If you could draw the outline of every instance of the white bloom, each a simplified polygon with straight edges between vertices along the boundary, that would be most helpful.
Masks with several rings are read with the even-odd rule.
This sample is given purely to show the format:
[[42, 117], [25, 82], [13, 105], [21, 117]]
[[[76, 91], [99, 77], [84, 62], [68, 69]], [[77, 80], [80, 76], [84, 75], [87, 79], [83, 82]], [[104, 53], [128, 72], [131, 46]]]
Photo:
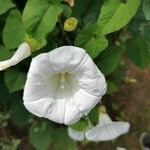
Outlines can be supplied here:
[[100, 123], [96, 126], [87, 131], [85, 135], [87, 140], [94, 141], [107, 141], [112, 140], [118, 137], [123, 134], [127, 133], [129, 130], [130, 124], [127, 122], [117, 121], [119, 122], [112, 121], [110, 117], [105, 113], [100, 113], [99, 122]]
[[105, 113], [100, 113], [99, 120], [99, 122], [97, 126], [93, 127], [92, 128], [85, 131], [81, 131], [75, 130], [70, 127], [68, 127], [68, 134], [73, 140], [77, 141], [81, 141], [85, 139], [89, 140], [90, 141], [107, 141], [112, 140], [118, 137], [123, 134], [127, 133], [129, 129], [129, 125], [130, 126], [128, 122], [120, 122], [122, 121], [115, 122], [111, 121], [110, 117]]
[[84, 136], [85, 132], [83, 131], [74, 130], [73, 128], [69, 127], [68, 128], [68, 134], [73, 140], [78, 141], [83, 141], [84, 140]]
[[99, 71], [97, 67], [87, 53], [81, 48], [76, 47], [72, 46], [62, 46], [64, 47], [57, 48], [50, 52], [41, 54], [34, 58], [33, 59], [29, 70], [24, 92], [24, 104], [27, 109], [34, 114], [40, 117], [44, 117], [56, 122], [61, 123], [68, 124], [72, 124], [78, 121], [83, 115], [87, 115], [94, 106], [100, 101], [101, 97], [105, 94], [106, 90], [106, 83], [103, 74]]
[[12, 57], [13, 58], [8, 59], [10, 60], [0, 61], [0, 71], [4, 70], [10, 67], [15, 65], [24, 59], [30, 56], [31, 54], [31, 49], [28, 43], [26, 42], [25, 42], [21, 44], [15, 53]]

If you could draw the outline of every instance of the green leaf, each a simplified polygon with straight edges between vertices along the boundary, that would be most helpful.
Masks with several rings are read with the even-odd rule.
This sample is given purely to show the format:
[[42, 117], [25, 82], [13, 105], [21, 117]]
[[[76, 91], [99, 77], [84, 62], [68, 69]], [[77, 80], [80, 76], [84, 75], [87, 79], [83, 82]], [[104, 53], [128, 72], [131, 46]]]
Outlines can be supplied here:
[[76, 142], [75, 142], [71, 139], [69, 138], [68, 133], [66, 128], [60, 127], [62, 128], [58, 128], [53, 131], [54, 135], [53, 142], [53, 144], [55, 148], [55, 150], [77, 150], [76, 146]]
[[47, 150], [49, 147], [51, 143], [52, 137], [52, 129], [46, 122], [42, 122], [39, 124], [33, 124], [30, 129], [29, 132], [29, 139], [31, 143], [36, 149], [37, 150]]
[[67, 18], [71, 17], [72, 11], [71, 7], [70, 7], [67, 5], [63, 5], [63, 13], [66, 18]]
[[110, 81], [107, 81], [107, 93], [110, 94], [111, 94], [118, 91], [119, 90], [117, 86], [114, 82]]
[[108, 43], [107, 38], [106, 40], [105, 36], [98, 36], [97, 33], [97, 29], [95, 25], [91, 25], [87, 27], [82, 31], [81, 32], [77, 37], [75, 43], [76, 47], [77, 46], [83, 47], [92, 58], [96, 58], [100, 53], [103, 50], [107, 47]]
[[97, 125], [98, 124], [99, 114], [99, 107], [97, 106], [95, 106], [91, 111], [88, 116], [90, 120], [93, 125]]
[[1, 0], [0, 3], [0, 15], [4, 14], [6, 12], [10, 9], [14, 7], [15, 7], [14, 2], [13, 4], [11, 0]]
[[109, 47], [104, 51], [103, 51], [95, 61], [99, 69], [106, 75], [108, 75], [114, 71], [117, 67], [121, 59], [121, 56], [122, 52], [120, 47], [112, 46], [113, 47]]
[[9, 92], [14, 92], [20, 90], [22, 90], [24, 87], [26, 79], [26, 74], [23, 72], [18, 71], [20, 70], [14, 69], [10, 69], [6, 71], [5, 74], [5, 82], [9, 90]]
[[100, 53], [100, 52], [106, 48], [108, 44], [108, 42], [106, 38], [104, 37], [106, 36], [101, 36], [97, 37], [90, 37], [92, 38], [88, 41], [87, 42], [84, 46], [84, 48], [87, 52], [92, 58], [96, 58]]
[[10, 58], [13, 54], [13, 52], [12, 51], [6, 50], [4, 46], [0, 45], [0, 61], [3, 61]]
[[60, 5], [57, 1], [47, 0], [28, 0], [23, 13], [23, 21], [26, 29], [30, 37], [34, 38], [40, 42], [41, 42], [41, 47], [46, 44], [45, 38], [48, 33], [52, 31], [52, 30], [55, 26], [57, 21], [58, 21], [58, 18], [61, 13], [63, 9], [62, 5]]
[[149, 42], [150, 40], [143, 36], [140, 35], [136, 36], [136, 37], [132, 39], [127, 41], [127, 54], [129, 58], [130, 58], [132, 62], [142, 69], [146, 68], [149, 65], [150, 61], [150, 49]]
[[80, 120], [80, 121], [72, 125], [69, 126], [74, 129], [79, 131], [83, 131], [88, 128], [88, 124], [87, 120], [83, 119]]
[[24, 43], [25, 35], [25, 31], [22, 21], [22, 17], [19, 11], [17, 10], [11, 10], [7, 18], [5, 26], [3, 32], [3, 39], [6, 49], [12, 49], [17, 48], [23, 41]]
[[11, 119], [13, 120], [14, 124], [16, 124], [17, 126], [21, 126], [20, 127], [28, 124], [30, 117], [30, 113], [27, 111], [22, 103], [22, 102], [17, 101], [16, 103], [13, 102], [11, 106]]
[[98, 21], [99, 30], [101, 34], [107, 34], [118, 30], [125, 26], [131, 19], [136, 13], [138, 9], [139, 3], [140, 5], [140, 0], [125, 0], [126, 2], [124, 3], [120, 1], [122, 0], [106, 0], [106, 1], [103, 5], [101, 9], [101, 12]]
[[143, 11], [146, 19], [149, 20], [150, 20], [150, 0], [144, 0], [143, 3]]

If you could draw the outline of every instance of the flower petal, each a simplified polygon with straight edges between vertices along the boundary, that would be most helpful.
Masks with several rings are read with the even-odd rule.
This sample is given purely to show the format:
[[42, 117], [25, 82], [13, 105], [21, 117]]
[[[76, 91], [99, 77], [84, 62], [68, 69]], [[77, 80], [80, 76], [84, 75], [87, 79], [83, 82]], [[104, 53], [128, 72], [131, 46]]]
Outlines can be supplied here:
[[46, 113], [49, 109], [51, 106], [52, 108], [52, 106], [54, 102], [54, 100], [49, 98], [42, 98], [40, 99], [35, 101], [31, 101], [29, 102], [25, 101], [24, 104], [26, 108], [27, 109], [32, 113], [37, 116], [40, 117], [44, 117]]
[[108, 114], [104, 113], [101, 112], [99, 115], [99, 125], [98, 123], [99, 126], [112, 123], [113, 122], [109, 116]]
[[49, 56], [49, 60], [51, 65], [53, 69], [53, 72], [57, 73], [58, 72], [70, 72], [80, 64], [86, 53], [84, 52], [86, 51], [81, 48], [76, 47], [72, 46], [62, 46], [64, 47], [57, 48], [52, 51], [51, 50], [48, 54]]
[[25, 42], [21, 44], [15, 53], [12, 57], [11, 59], [4, 61], [0, 61], [0, 71], [4, 70], [10, 67], [15, 65], [24, 59], [30, 56], [31, 54], [31, 49], [28, 43], [26, 42]]
[[111, 122], [113, 123], [103, 125], [101, 126], [98, 125], [92, 128], [85, 133], [87, 134], [85, 134], [87, 139], [91, 141], [107, 141], [112, 140], [118, 137], [123, 134], [127, 133], [129, 130], [129, 126], [130, 126], [128, 122]]
[[79, 131], [72, 129], [74, 128], [68, 127], [68, 134], [73, 140], [78, 141], [83, 141], [84, 139], [84, 132], [83, 131]]
[[78, 119], [80, 119], [82, 115], [78, 109], [76, 105], [75, 105], [69, 101], [68, 102], [64, 99], [59, 99], [58, 101], [58, 99], [54, 101], [54, 103], [53, 107], [48, 110], [46, 118], [47, 118], [55, 122], [57, 122], [63, 124], [70, 125], [78, 121], [80, 120]]

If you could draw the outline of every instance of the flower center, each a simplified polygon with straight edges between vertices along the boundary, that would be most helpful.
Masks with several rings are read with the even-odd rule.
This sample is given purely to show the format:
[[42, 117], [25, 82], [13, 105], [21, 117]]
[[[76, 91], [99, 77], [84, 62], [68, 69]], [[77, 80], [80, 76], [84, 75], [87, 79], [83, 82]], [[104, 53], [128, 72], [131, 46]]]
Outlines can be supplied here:
[[62, 90], [66, 87], [65, 86], [66, 83], [69, 79], [70, 74], [66, 72], [67, 73], [59, 73], [59, 84]]

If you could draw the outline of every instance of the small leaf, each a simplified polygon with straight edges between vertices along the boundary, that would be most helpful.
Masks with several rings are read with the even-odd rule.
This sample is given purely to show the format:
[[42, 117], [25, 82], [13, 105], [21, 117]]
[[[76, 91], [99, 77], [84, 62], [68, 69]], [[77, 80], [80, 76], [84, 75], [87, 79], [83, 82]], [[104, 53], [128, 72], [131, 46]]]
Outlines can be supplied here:
[[108, 43], [107, 38], [106, 40], [105, 36], [101, 35], [103, 36], [98, 36], [97, 33], [97, 27], [94, 25], [93, 25], [86, 27], [77, 37], [75, 43], [75, 45], [83, 47], [92, 58], [96, 58], [100, 53], [103, 50], [107, 47]]
[[79, 131], [82, 131], [88, 128], [88, 124], [87, 120], [83, 119], [80, 120], [80, 121], [70, 126], [72, 128]]
[[137, 36], [133, 39], [127, 41], [127, 54], [129, 58], [133, 63], [142, 69], [146, 68], [150, 63], [150, 54], [149, 39], [146, 38], [146, 37], [139, 35]]
[[97, 106], [95, 106], [91, 111], [88, 116], [90, 120], [93, 125], [97, 125], [98, 124], [99, 112], [99, 107]]
[[36, 149], [37, 150], [47, 150], [49, 147], [51, 143], [52, 137], [52, 130], [50, 126], [44, 122], [39, 123], [41, 124], [36, 124], [32, 125], [29, 131], [29, 139], [31, 143]]
[[6, 12], [10, 9], [16, 6], [14, 4], [11, 0], [1, 0], [0, 3], [0, 15], [4, 14]]
[[109, 47], [104, 51], [103, 51], [95, 61], [99, 69], [106, 75], [108, 75], [114, 71], [117, 67], [121, 59], [121, 56], [122, 52], [120, 47], [112, 46], [113, 47]]
[[87, 42], [84, 46], [84, 48], [87, 52], [92, 58], [96, 58], [100, 53], [102, 51], [107, 47], [108, 43], [107, 38], [106, 40], [105, 36], [100, 36], [98, 37], [90, 37], [92, 38], [88, 41]]
[[16, 48], [23, 42], [24, 42], [26, 32], [25, 31], [22, 21], [22, 17], [19, 11], [17, 10], [11, 10], [7, 18], [5, 26], [3, 32], [3, 39], [6, 49], [12, 49]]
[[150, 20], [150, 0], [144, 0], [143, 3], [143, 11], [146, 19], [149, 20]]
[[72, 9], [67, 5], [63, 5], [63, 13], [66, 18], [67, 18], [71, 17], [72, 11]]
[[116, 31], [120, 29], [126, 25], [136, 13], [138, 9], [139, 3], [140, 5], [140, 0], [128, 0], [124, 3], [120, 1], [122, 0], [106, 0], [101, 9], [101, 12], [98, 20], [98, 24], [100, 33], [105, 35], [106, 34]]
[[22, 90], [24, 87], [26, 79], [26, 74], [23, 72], [18, 71], [20, 70], [14, 69], [10, 69], [6, 71], [5, 74], [5, 82], [9, 90], [9, 92], [14, 92], [20, 90]]

